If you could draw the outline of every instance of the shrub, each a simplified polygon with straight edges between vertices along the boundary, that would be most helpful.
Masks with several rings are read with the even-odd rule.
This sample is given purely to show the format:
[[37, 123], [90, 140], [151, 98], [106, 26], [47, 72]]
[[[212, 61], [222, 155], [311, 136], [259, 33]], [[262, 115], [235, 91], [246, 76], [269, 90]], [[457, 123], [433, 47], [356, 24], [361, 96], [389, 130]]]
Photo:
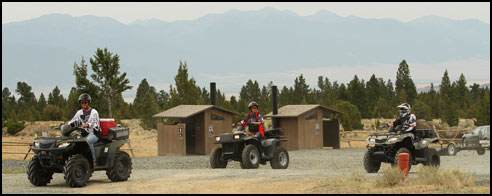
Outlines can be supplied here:
[[344, 113], [342, 114], [338, 114], [336, 115], [340, 120], [343, 126], [344, 130], [350, 131], [356, 129], [362, 129], [363, 127], [362, 123], [361, 122], [361, 115], [357, 107], [349, 102], [345, 101], [337, 101], [335, 108]]
[[19, 132], [25, 128], [25, 122], [23, 121], [18, 121], [17, 117], [14, 112], [10, 119], [8, 119], [6, 125], [7, 123], [7, 133], [11, 135], [14, 135]]
[[456, 188], [469, 187], [474, 185], [474, 173], [466, 172], [462, 172], [458, 169], [448, 170], [442, 170], [441, 168], [437, 167], [422, 166], [418, 168], [418, 175], [416, 179], [416, 183], [427, 185], [435, 185], [444, 186], [447, 188]]
[[402, 177], [403, 179], [405, 173], [400, 171], [399, 167], [388, 167], [384, 169], [383, 170], [383, 175], [380, 175], [376, 180], [376, 185], [380, 187], [392, 187], [398, 185], [402, 183]]

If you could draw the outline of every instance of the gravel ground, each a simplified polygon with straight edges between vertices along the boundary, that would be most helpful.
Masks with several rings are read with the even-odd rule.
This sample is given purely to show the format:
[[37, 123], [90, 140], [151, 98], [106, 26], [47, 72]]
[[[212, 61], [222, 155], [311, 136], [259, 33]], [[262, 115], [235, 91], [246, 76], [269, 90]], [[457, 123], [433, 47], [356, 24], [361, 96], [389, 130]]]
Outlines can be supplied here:
[[[132, 174], [129, 180], [125, 182], [111, 183], [107, 178], [105, 172], [101, 171], [95, 172], [85, 188], [77, 189], [70, 188], [65, 184], [62, 174], [55, 174], [50, 184], [46, 187], [36, 187], [30, 184], [25, 173], [19, 174], [3, 174], [5, 170], [14, 170], [27, 167], [28, 161], [14, 160], [2, 160], [2, 193], [23, 193], [27, 194], [40, 193], [173, 193], [191, 193], [200, 188], [199, 193], [212, 193], [217, 192], [232, 193], [227, 191], [235, 186], [229, 186], [224, 189], [207, 189], [209, 183], [236, 183], [240, 184], [260, 179], [280, 188], [287, 193], [291, 190], [308, 189], [310, 186], [297, 187], [295, 182], [313, 180], [324, 177], [334, 177], [342, 175], [350, 175], [355, 172], [364, 174], [369, 180], [381, 174], [367, 174], [363, 167], [362, 162], [365, 149], [341, 149], [339, 150], [305, 150], [289, 151], [290, 161], [288, 169], [284, 170], [272, 170], [269, 164], [260, 166], [257, 170], [241, 170], [238, 162], [229, 162], [227, 169], [217, 169], [213, 170], [209, 168], [208, 155], [182, 156], [167, 156], [136, 158], [132, 160], [133, 164]], [[455, 156], [441, 156], [441, 169], [453, 169], [458, 168], [462, 171], [474, 172], [476, 185], [490, 184], [490, 150], [483, 155], [479, 155], [474, 151], [461, 151]], [[248, 187], [249, 183], [236, 189], [230, 191], [238, 191], [243, 187]], [[416, 169], [412, 169], [410, 175], [416, 173]], [[389, 164], [383, 164], [382, 168], [389, 167]], [[150, 186], [150, 184], [158, 184], [164, 186]]]

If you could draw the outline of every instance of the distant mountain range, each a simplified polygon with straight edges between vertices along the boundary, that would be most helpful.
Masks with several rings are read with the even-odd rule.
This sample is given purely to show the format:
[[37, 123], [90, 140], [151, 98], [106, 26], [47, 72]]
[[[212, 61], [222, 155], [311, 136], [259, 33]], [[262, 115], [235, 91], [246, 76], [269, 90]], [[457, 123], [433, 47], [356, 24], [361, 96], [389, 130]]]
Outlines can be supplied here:
[[[73, 73], [73, 62], [80, 63], [82, 56], [87, 60], [93, 56], [96, 48], [108, 47], [109, 51], [120, 54], [121, 72], [126, 72], [134, 88], [130, 92], [135, 92], [138, 85], [143, 78], [147, 78], [150, 84], [167, 91], [169, 84], [174, 83], [174, 76], [177, 72], [179, 61], [186, 61], [192, 74], [200, 85], [207, 87], [210, 80], [219, 80], [218, 88], [226, 92], [239, 92], [241, 86], [246, 83], [248, 78], [255, 80], [257, 75], [265, 74], [262, 80], [293, 84], [292, 72], [287, 79], [281, 79], [282, 73], [303, 68], [337, 70], [342, 66], [349, 67], [377, 64], [392, 64], [391, 75], [396, 75], [397, 66], [404, 59], [411, 59], [411, 63], [425, 65], [457, 60], [477, 59], [490, 62], [490, 25], [474, 19], [454, 20], [437, 16], [424, 16], [408, 22], [402, 22], [392, 19], [369, 19], [352, 16], [342, 17], [324, 9], [311, 16], [300, 16], [290, 11], [282, 11], [268, 7], [257, 11], [244, 11], [232, 10], [222, 14], [209, 14], [195, 20], [168, 22], [157, 20], [140, 20], [130, 24], [124, 24], [108, 17], [86, 16], [75, 17], [64, 14], [51, 14], [24, 21], [2, 24], [2, 87], [10, 87], [12, 92], [18, 81], [25, 81], [35, 89], [41, 89], [45, 92], [50, 92], [56, 84], [66, 93], [75, 83]], [[433, 79], [440, 80], [445, 69], [439, 69]], [[378, 77], [386, 70], [373, 70]], [[347, 73], [346, 81], [352, 80], [354, 74]], [[467, 81], [485, 79], [483, 78], [474, 79], [467, 75]], [[483, 69], [490, 70], [490, 63]]]

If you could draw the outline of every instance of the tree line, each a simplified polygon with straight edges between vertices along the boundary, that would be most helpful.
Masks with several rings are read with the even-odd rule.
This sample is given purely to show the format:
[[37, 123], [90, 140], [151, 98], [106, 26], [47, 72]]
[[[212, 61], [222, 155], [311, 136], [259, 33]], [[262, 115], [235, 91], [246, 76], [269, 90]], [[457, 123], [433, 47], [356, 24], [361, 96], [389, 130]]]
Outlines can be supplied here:
[[[193, 77], [189, 76], [187, 62], [179, 62], [177, 73], [174, 78], [174, 86], [170, 85], [168, 91], [158, 90], [149, 84], [145, 77], [137, 87], [136, 97], [132, 103], [127, 103], [123, 100], [122, 93], [133, 88], [126, 77], [126, 73], [120, 73], [119, 56], [110, 52], [107, 48], [103, 49], [98, 48], [93, 57], [89, 58], [92, 72], [89, 78], [88, 71], [88, 66], [83, 57], [79, 63], [74, 63], [75, 86], [71, 88], [68, 98], [62, 96], [57, 86], [49, 93], [47, 100], [43, 92], [37, 99], [32, 91], [32, 87], [25, 82], [18, 82], [15, 91], [16, 97], [6, 86], [2, 91], [2, 127], [8, 126], [9, 132], [15, 133], [23, 128], [23, 121], [31, 121], [48, 120], [65, 121], [70, 120], [80, 107], [78, 100], [79, 94], [88, 93], [92, 98], [92, 107], [98, 110], [101, 118], [115, 118], [116, 120], [137, 118], [142, 119], [142, 126], [146, 129], [156, 128], [156, 119], [152, 118], [153, 115], [181, 104], [210, 104], [210, 94], [205, 87], [200, 88]], [[279, 88], [278, 101], [279, 107], [291, 104], [319, 104], [345, 112], [335, 117], [340, 119], [345, 130], [362, 129], [361, 118], [396, 118], [398, 114], [396, 106], [402, 103], [411, 103], [413, 113], [420, 119], [430, 120], [439, 118], [450, 126], [456, 126], [461, 118], [476, 118], [475, 126], [490, 124], [490, 91], [489, 87], [481, 88], [477, 83], [468, 87], [465, 77], [462, 73], [458, 80], [451, 83], [447, 70], [443, 74], [440, 85], [440, 90], [436, 91], [432, 83], [430, 91], [418, 93], [411, 77], [408, 65], [404, 59], [399, 65], [396, 75], [395, 86], [391, 79], [385, 80], [373, 74], [367, 82], [356, 75], [347, 84], [331, 81], [326, 77], [318, 76], [317, 87], [311, 87], [307, 84], [303, 74], [295, 78], [293, 86]], [[266, 114], [272, 111], [272, 82], [262, 86], [255, 80], [250, 79], [240, 88], [239, 97], [232, 96], [227, 101], [224, 93], [218, 89], [216, 95], [216, 102], [217, 106], [241, 113], [232, 120], [238, 121], [249, 112], [247, 106], [249, 102], [256, 101], [259, 105], [260, 112]]]

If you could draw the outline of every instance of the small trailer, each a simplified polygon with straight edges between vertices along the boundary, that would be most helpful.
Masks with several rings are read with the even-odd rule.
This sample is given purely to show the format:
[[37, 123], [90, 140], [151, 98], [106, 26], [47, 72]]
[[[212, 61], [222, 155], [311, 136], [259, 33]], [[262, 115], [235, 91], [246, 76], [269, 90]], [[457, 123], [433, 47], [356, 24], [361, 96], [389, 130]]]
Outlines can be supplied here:
[[[452, 139], [440, 139], [441, 148], [440, 152], [439, 150], [440, 155], [444, 155], [455, 156], [459, 151], [466, 150], [476, 150], [478, 155], [482, 155], [485, 154], [485, 150], [490, 150], [490, 126], [480, 126], [469, 132], [463, 135], [459, 138], [456, 137], [466, 130], [453, 131], [456, 133]], [[439, 131], [442, 132], [450, 132], [448, 131]], [[444, 149], [443, 145], [446, 145]], [[437, 135], [442, 138], [439, 134]]]

